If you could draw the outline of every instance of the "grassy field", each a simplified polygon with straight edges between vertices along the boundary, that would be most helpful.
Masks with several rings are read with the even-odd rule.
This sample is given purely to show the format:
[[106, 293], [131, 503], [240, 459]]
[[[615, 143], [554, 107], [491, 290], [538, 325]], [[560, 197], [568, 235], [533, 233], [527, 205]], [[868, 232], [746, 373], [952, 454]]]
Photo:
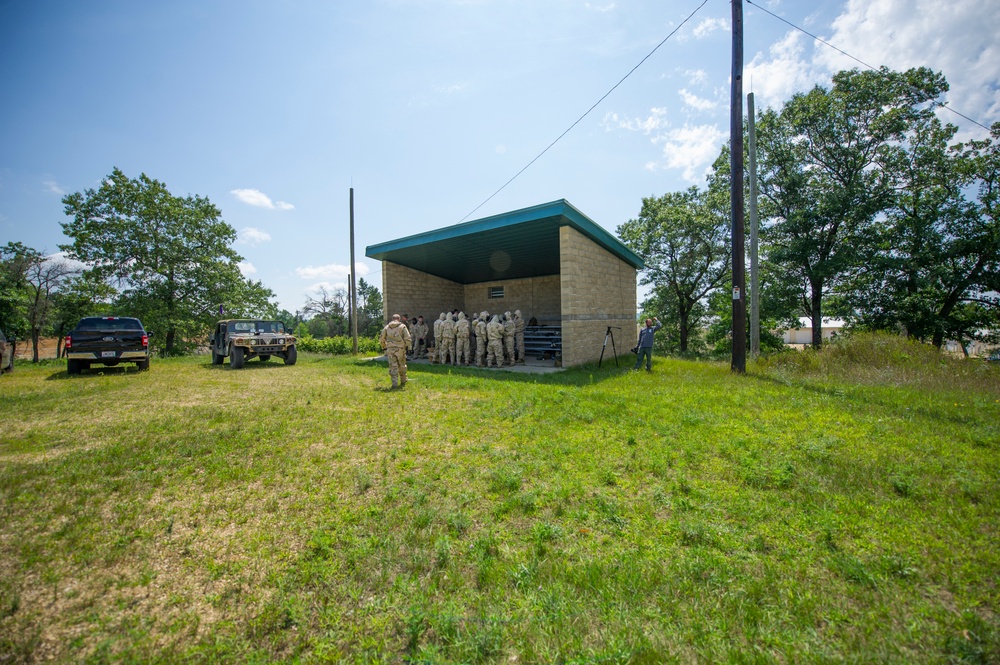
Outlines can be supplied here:
[[655, 358], [653, 373], [632, 373], [608, 363], [542, 376], [412, 366], [407, 388], [389, 392], [386, 368], [366, 360], [302, 354], [296, 367], [252, 362], [241, 372], [211, 365], [205, 356], [155, 361], [150, 372], [117, 369], [70, 378], [63, 363], [21, 364], [0, 383], [0, 662], [189, 662], [654, 663], [667, 662], [1000, 662], [1000, 369], [979, 361], [951, 361], [895, 340], [871, 338], [824, 352], [788, 355], [752, 364], [747, 377], [733, 376], [727, 365]]

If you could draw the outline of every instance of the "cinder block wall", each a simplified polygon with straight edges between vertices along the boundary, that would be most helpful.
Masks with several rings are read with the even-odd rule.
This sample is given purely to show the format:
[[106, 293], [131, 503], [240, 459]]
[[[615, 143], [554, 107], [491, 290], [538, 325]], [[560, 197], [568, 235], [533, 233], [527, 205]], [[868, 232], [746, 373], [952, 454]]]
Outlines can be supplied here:
[[[570, 226], [562, 226], [560, 230], [560, 248], [563, 366], [570, 366], [599, 360], [608, 326], [621, 327], [612, 331], [621, 364], [623, 355], [629, 363], [628, 351], [637, 343], [636, 315], [636, 269], [618, 258]], [[610, 340], [603, 360], [614, 362]]]
[[408, 314], [412, 319], [422, 314], [429, 325], [443, 312], [457, 307], [461, 308], [464, 300], [464, 288], [461, 284], [387, 261], [382, 261], [382, 288], [384, 308], [384, 317], [387, 322], [391, 314]]
[[[561, 281], [559, 275], [511, 280], [501, 280], [465, 285], [464, 311], [468, 313], [486, 311], [495, 314], [519, 309], [525, 321], [536, 318], [541, 325], [559, 325], [561, 318]], [[490, 287], [504, 286], [504, 298], [489, 298]]]

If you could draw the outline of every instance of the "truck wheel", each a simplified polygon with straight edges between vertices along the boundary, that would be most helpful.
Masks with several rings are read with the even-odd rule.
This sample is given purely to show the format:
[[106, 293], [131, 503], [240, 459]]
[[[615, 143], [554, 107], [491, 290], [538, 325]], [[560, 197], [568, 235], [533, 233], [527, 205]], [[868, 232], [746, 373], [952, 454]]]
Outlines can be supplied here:
[[150, 361], [148, 358], [145, 360], [136, 362], [136, 366], [139, 371], [149, 371]]
[[224, 358], [224, 356], [217, 353], [213, 347], [211, 352], [212, 354], [212, 365], [222, 365]]
[[81, 373], [81, 368], [80, 361], [72, 359], [67, 359], [67, 374], [73, 375]]
[[293, 345], [286, 350], [284, 358], [284, 364], [290, 366], [295, 364], [297, 360], [297, 354], [296, 347]]
[[239, 369], [243, 367], [244, 363], [244, 348], [237, 346], [232, 346], [230, 353], [230, 365], [231, 369]]
[[267, 362], [270, 360], [271, 356], [269, 355], [260, 355], [259, 358], [261, 362]]

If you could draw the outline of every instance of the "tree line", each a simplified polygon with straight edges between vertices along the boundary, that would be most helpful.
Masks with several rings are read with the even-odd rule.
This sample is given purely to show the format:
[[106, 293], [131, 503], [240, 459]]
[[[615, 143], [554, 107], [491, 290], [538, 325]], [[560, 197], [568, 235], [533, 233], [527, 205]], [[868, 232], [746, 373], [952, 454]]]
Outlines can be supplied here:
[[[34, 361], [39, 360], [39, 338], [53, 334], [60, 340], [83, 316], [104, 315], [136, 316], [153, 334], [153, 343], [166, 355], [187, 353], [200, 343], [217, 319], [250, 317], [282, 320], [291, 329], [303, 325], [315, 338], [348, 333], [346, 296], [339, 290], [332, 295], [322, 288], [318, 298], [308, 298], [304, 309], [293, 314], [276, 306], [273, 292], [260, 281], [244, 277], [238, 265], [243, 259], [232, 247], [237, 237], [236, 230], [222, 219], [220, 210], [205, 197], [172, 195], [164, 184], [143, 174], [131, 179], [116, 167], [98, 188], [66, 195], [62, 201], [70, 221], [60, 224], [71, 242], [59, 246], [61, 253], [52, 255], [14, 241], [0, 247], [0, 322], [7, 337], [32, 341]], [[382, 301], [378, 289], [359, 281], [359, 334], [371, 336], [382, 320]]]
[[[981, 140], [956, 141], [958, 129], [938, 117], [948, 85], [944, 76], [923, 67], [897, 72], [885, 68], [875, 71], [844, 70], [833, 77], [831, 85], [795, 95], [779, 110], [767, 108], [756, 117], [760, 231], [759, 290], [762, 347], [781, 345], [775, 331], [796, 326], [801, 315], [812, 322], [812, 347], [820, 348], [823, 317], [843, 318], [852, 329], [892, 331], [941, 347], [946, 340], [995, 342], [1000, 330], [1000, 225], [1000, 122]], [[617, 228], [624, 243], [647, 261], [641, 282], [653, 287], [642, 308], [659, 313], [664, 323], [663, 349], [687, 352], [729, 348], [731, 323], [730, 159], [727, 145], [713, 165], [705, 186], [643, 199], [640, 215]]]

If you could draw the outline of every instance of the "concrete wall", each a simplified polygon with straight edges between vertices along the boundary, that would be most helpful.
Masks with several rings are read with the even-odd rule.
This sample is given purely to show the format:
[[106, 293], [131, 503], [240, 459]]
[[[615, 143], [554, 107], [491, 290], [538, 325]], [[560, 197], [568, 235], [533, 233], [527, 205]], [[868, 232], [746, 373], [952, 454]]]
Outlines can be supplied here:
[[[553, 275], [526, 279], [502, 280], [465, 285], [465, 290], [463, 311], [468, 313], [486, 310], [492, 314], [508, 311], [520, 310], [526, 322], [535, 316], [539, 324], [558, 325], [561, 319], [560, 299], [561, 295], [561, 281], [559, 275]], [[504, 298], [488, 298], [490, 287], [504, 286]]]
[[[608, 326], [621, 327], [612, 331], [620, 362], [623, 355], [626, 363], [635, 361], [629, 358], [628, 352], [637, 341], [636, 316], [636, 269], [618, 258], [570, 226], [562, 226], [560, 230], [560, 246], [563, 366], [570, 366], [598, 360], [601, 354]], [[603, 360], [614, 362], [610, 340]]]
[[382, 262], [384, 317], [387, 322], [391, 314], [408, 314], [412, 319], [421, 314], [429, 325], [443, 312], [457, 307], [461, 308], [464, 297], [464, 286], [454, 282], [387, 261]]

